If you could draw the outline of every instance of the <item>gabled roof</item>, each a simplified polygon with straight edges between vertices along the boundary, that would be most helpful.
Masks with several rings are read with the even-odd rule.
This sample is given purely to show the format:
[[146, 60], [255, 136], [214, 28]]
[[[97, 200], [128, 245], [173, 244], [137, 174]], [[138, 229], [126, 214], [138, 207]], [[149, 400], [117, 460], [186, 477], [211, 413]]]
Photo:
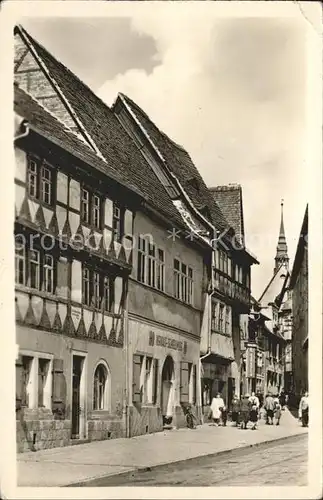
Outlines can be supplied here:
[[29, 44], [46, 69], [48, 76], [52, 81], [55, 89], [59, 89], [60, 94], [71, 107], [83, 129], [107, 163], [108, 167], [115, 171], [128, 183], [134, 186], [144, 195], [146, 201], [174, 225], [184, 228], [182, 219], [170, 198], [160, 184], [158, 179], [132, 140], [128, 135], [111, 109], [86, 85], [64, 65], [58, 61], [41, 45], [21, 27], [15, 27], [16, 31], [23, 33]]
[[[262, 305], [274, 304], [282, 292], [283, 289], [286, 289], [287, 281], [289, 279], [289, 275], [284, 265], [282, 263], [276, 270], [273, 276], [266, 287], [264, 291], [260, 297], [258, 301]], [[282, 281], [282, 277], [284, 278]]]
[[211, 217], [210, 221], [218, 231], [223, 231], [229, 227], [228, 221], [225, 218], [219, 206], [211, 195], [203, 179], [186, 150], [181, 146], [177, 144], [156, 126], [144, 111], [131, 99], [123, 94], [119, 94], [119, 96], [135, 116], [143, 129], [152, 142], [161, 159], [178, 180], [191, 200], [194, 206], [198, 210], [204, 210], [204, 217], [207, 218], [207, 212], [206, 207], [208, 207]]
[[304, 257], [305, 250], [307, 247], [308, 241], [308, 205], [307, 203], [300, 234], [297, 247], [290, 279], [290, 288], [293, 289], [295, 285], [296, 280]]
[[230, 184], [225, 186], [218, 186], [209, 188], [210, 191], [215, 200], [221, 208], [222, 211], [226, 219], [230, 225], [234, 230], [237, 237], [239, 237], [243, 242], [244, 234], [243, 203], [242, 202], [242, 189], [240, 185], [234, 184]]
[[119, 174], [81, 140], [50, 113], [34, 99], [15, 84], [14, 85], [14, 111], [23, 118], [26, 123], [31, 128], [37, 133], [66, 151], [83, 162], [111, 178], [117, 182], [140, 194], [140, 191], [130, 183], [125, 181]]

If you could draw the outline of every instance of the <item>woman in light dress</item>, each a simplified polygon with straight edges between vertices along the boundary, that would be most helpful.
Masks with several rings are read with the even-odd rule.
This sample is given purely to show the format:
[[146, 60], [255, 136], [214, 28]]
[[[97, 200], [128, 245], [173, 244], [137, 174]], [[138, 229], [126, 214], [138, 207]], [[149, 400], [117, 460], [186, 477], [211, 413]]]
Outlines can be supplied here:
[[215, 398], [212, 399], [211, 405], [210, 410], [211, 408], [212, 417], [213, 421], [216, 426], [218, 426], [221, 418], [222, 410], [225, 406], [223, 398], [222, 398], [220, 393], [218, 393]]

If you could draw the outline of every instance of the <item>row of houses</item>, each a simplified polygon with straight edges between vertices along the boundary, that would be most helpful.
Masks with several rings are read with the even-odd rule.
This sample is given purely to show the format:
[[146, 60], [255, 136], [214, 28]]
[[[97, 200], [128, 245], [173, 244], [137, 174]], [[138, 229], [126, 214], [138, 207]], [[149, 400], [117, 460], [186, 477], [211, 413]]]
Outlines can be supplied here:
[[306, 207], [293, 265], [290, 270], [287, 245], [284, 226], [282, 201], [281, 208], [281, 221], [274, 269], [272, 277], [258, 300], [251, 298], [251, 311], [247, 319], [249, 331], [248, 340], [246, 344], [246, 356], [247, 392], [254, 391], [263, 396], [269, 393], [277, 395], [284, 391], [289, 397], [291, 407], [297, 406], [300, 398], [308, 389], [308, 207]]
[[202, 422], [212, 398], [219, 391], [227, 402], [246, 388], [242, 319], [250, 312], [250, 268], [258, 261], [245, 247], [241, 186], [207, 187], [187, 152], [161, 131], [138, 105], [121, 93], [110, 109], [82, 82], [25, 31], [21, 25], [15, 28], [14, 92], [15, 126], [15, 285], [17, 357], [16, 364], [16, 410], [18, 451], [63, 446], [75, 442], [133, 436], [162, 430], [166, 422], [179, 427], [185, 425], [185, 406], [190, 404]]

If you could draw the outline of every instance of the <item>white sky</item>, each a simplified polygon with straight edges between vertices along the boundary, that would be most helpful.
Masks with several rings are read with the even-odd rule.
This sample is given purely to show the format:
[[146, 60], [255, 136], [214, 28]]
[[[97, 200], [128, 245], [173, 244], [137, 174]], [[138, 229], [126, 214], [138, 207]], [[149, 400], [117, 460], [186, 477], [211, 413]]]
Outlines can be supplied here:
[[306, 31], [313, 28], [295, 4], [296, 16], [289, 18], [280, 16], [278, 7], [276, 17], [218, 17], [216, 10], [194, 9], [179, 10], [176, 16], [166, 2], [160, 2], [158, 8], [138, 12], [128, 7], [127, 16], [122, 18], [81, 18], [23, 19], [22, 24], [41, 43], [89, 85], [110, 106], [119, 92], [124, 92], [137, 102], [163, 131], [186, 148], [206, 182], [210, 186], [239, 182], [243, 189], [245, 228], [248, 248], [257, 256], [261, 264], [252, 270], [252, 294], [258, 298], [272, 275], [280, 222], [280, 200], [285, 199], [285, 226], [290, 259], [293, 260], [298, 237], [308, 197], [307, 118], [307, 86], [308, 49], [306, 42]]

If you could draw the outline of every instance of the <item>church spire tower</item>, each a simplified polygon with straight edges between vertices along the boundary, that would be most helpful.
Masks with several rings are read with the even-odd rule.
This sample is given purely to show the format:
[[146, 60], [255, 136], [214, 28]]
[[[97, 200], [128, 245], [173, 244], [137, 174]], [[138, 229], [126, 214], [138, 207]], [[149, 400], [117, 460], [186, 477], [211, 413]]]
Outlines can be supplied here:
[[274, 271], [275, 273], [280, 266], [282, 263], [288, 271], [289, 267], [289, 261], [287, 245], [284, 226], [283, 211], [284, 204], [284, 200], [281, 200], [281, 219], [279, 235], [277, 247], [276, 252], [275, 263], [275, 267]]

